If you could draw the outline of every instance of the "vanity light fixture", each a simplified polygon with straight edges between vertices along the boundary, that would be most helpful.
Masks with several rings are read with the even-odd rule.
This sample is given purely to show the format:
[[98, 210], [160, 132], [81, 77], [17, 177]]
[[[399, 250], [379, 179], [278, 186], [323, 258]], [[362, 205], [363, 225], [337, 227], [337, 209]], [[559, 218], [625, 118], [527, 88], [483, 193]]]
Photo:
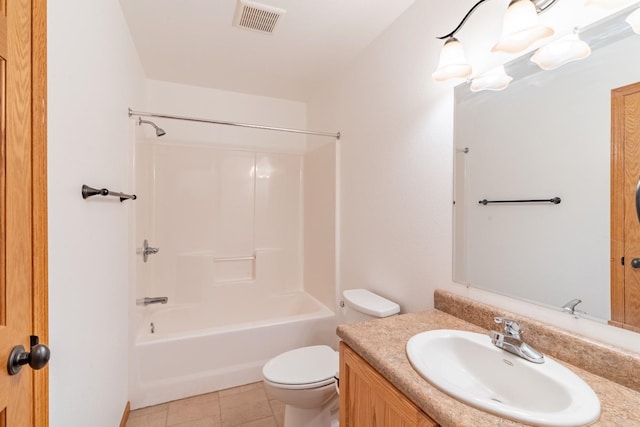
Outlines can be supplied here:
[[440, 59], [438, 68], [432, 75], [435, 82], [442, 82], [452, 78], [465, 78], [471, 75], [472, 69], [466, 60], [462, 44], [455, 37], [449, 37], [445, 43], [440, 53]]
[[637, 9], [633, 12], [626, 18], [626, 22], [631, 26], [633, 30], [636, 34], [640, 34], [640, 8], [638, 9]]
[[477, 92], [486, 90], [499, 91], [506, 89], [509, 84], [513, 79], [512, 77], [506, 74], [504, 64], [479, 75], [473, 79], [470, 86], [470, 90], [473, 92]]
[[537, 11], [533, 1], [527, 0], [512, 0], [509, 5], [503, 20], [503, 33], [496, 45], [492, 48], [492, 52], [500, 51], [508, 53], [517, 53], [522, 51], [529, 47], [534, 43], [538, 41], [551, 36], [554, 34], [554, 30], [548, 27], [539, 24], [537, 15]]
[[[522, 51], [537, 41], [555, 34], [552, 29], [538, 24], [537, 15], [545, 11], [559, 0], [511, 0], [504, 17], [503, 24], [503, 34], [497, 44], [493, 47], [492, 51], [500, 51], [515, 53]], [[471, 66], [465, 61], [462, 45], [454, 36], [464, 25], [473, 12], [483, 3], [488, 0], [479, 0], [467, 13], [455, 29], [446, 35], [437, 38], [441, 40], [446, 40], [440, 55], [440, 62], [432, 77], [437, 83], [453, 78], [467, 78], [471, 73]]]
[[591, 49], [588, 44], [580, 39], [575, 28], [574, 33], [554, 41], [537, 50], [530, 60], [539, 66], [542, 70], [552, 70], [557, 68], [570, 62], [580, 60], [588, 57], [591, 53]]

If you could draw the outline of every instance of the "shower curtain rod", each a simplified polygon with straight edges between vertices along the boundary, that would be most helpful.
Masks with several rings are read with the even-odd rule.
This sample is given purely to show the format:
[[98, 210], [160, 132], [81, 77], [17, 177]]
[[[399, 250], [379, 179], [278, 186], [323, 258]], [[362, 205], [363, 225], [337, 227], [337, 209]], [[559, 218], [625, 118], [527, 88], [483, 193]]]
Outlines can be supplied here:
[[340, 132], [335, 133], [304, 130], [298, 129], [275, 127], [252, 124], [226, 121], [215, 120], [182, 116], [136, 111], [129, 108], [128, 113], [129, 117], [135, 116], [142, 117], [152, 117], [197, 122], [242, 127], [294, 133], [312, 135], [331, 137], [338, 139], [340, 139]]

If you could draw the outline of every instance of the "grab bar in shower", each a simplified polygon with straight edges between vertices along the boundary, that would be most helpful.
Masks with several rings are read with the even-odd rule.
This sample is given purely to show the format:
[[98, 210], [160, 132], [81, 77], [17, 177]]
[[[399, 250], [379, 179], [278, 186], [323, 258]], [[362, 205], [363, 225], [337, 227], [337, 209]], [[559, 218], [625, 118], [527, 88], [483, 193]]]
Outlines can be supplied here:
[[213, 258], [213, 261], [216, 262], [237, 261], [244, 261], [255, 260], [256, 256], [254, 254], [253, 256], [235, 257], [227, 257]]
[[121, 202], [129, 199], [134, 200], [138, 197], [135, 195], [131, 195], [119, 192], [114, 192], [109, 190], [105, 188], [99, 189], [93, 188], [83, 184], [82, 189], [82, 196], [84, 200], [90, 197], [98, 195], [119, 197]]
[[556, 205], [561, 203], [561, 198], [555, 197], [551, 199], [537, 199], [515, 200], [490, 200], [484, 199], [479, 201], [478, 203], [484, 205], [490, 204], [507, 203], [551, 203]]

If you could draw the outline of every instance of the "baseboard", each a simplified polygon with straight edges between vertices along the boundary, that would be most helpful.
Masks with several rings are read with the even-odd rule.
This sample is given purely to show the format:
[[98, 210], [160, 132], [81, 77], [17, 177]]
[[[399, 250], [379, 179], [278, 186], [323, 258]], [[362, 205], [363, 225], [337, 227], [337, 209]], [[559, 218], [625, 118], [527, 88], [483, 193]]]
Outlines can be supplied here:
[[127, 422], [129, 417], [130, 411], [130, 402], [128, 401], [125, 407], [122, 417], [120, 425], [120, 427], [126, 427]]

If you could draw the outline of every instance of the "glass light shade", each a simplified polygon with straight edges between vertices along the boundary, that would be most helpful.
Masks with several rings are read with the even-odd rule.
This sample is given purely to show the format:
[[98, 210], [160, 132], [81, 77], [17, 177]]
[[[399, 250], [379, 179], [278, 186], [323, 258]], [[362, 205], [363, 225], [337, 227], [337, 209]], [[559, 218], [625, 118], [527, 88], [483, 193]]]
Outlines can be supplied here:
[[474, 78], [471, 83], [470, 88], [471, 92], [477, 92], [486, 90], [499, 91], [506, 89], [513, 78], [505, 73], [504, 66], [499, 66], [480, 75]]
[[640, 9], [638, 9], [633, 12], [626, 18], [626, 22], [631, 26], [633, 30], [636, 34], [640, 34]]
[[535, 63], [543, 70], [552, 70], [557, 68], [570, 62], [583, 59], [587, 57], [591, 54], [591, 49], [587, 43], [581, 40], [576, 33], [570, 35], [554, 41], [543, 47], [537, 50], [535, 54], [531, 57], [531, 61]]
[[528, 0], [513, 0], [510, 4], [504, 16], [503, 23], [503, 32], [497, 44], [492, 48], [492, 52], [500, 51], [510, 53], [517, 53], [523, 51], [537, 41], [550, 36], [554, 34], [554, 30], [548, 27], [539, 24], [536, 10], [532, 1]]
[[440, 54], [440, 60], [438, 68], [432, 75], [435, 82], [443, 82], [452, 78], [467, 78], [471, 73], [471, 66], [466, 62], [463, 46], [457, 39], [450, 37], [445, 43]]

